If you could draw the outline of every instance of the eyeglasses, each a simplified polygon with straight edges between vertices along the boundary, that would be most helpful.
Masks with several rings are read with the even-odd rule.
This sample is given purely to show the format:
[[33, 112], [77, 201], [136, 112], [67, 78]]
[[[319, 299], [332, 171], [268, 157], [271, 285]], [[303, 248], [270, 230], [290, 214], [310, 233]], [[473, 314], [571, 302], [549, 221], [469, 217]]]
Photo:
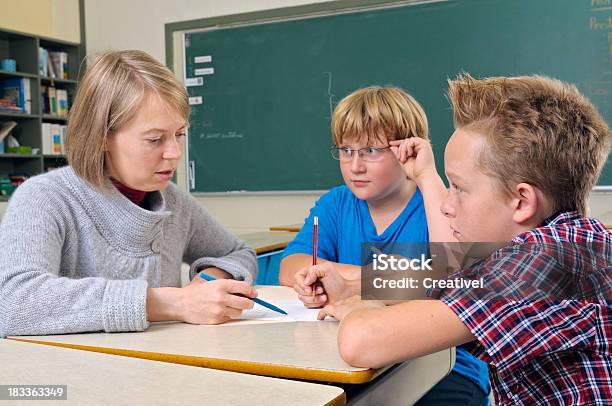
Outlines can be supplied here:
[[352, 160], [356, 151], [360, 159], [367, 162], [376, 162], [382, 160], [384, 156], [386, 150], [390, 149], [390, 146], [384, 147], [366, 147], [358, 149], [354, 149], [347, 147], [341, 147], [333, 146], [330, 148], [330, 152], [333, 158], [345, 162], [352, 161]]

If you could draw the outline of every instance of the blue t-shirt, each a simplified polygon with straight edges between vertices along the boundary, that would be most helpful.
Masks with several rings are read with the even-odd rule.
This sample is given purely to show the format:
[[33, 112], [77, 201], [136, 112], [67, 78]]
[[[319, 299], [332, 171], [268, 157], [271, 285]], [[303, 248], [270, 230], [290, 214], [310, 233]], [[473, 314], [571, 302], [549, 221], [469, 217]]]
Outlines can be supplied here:
[[[379, 235], [373, 222], [366, 201], [356, 198], [347, 186], [340, 186], [332, 189], [318, 199], [297, 236], [285, 249], [283, 257], [298, 253], [312, 255], [313, 216], [318, 215], [318, 257], [338, 263], [362, 265], [361, 254], [361, 242], [384, 243], [406, 242], [417, 243], [428, 243], [428, 232], [425, 209], [421, 192], [418, 188], [413, 196], [399, 216]], [[490, 393], [487, 365], [477, 359], [461, 347], [457, 347], [454, 371], [475, 382], [486, 394]]]

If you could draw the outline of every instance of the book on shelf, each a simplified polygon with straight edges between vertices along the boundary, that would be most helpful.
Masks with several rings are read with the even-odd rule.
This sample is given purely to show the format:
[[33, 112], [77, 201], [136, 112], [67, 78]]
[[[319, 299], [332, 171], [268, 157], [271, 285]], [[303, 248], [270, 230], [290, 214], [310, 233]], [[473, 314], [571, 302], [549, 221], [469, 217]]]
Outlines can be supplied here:
[[47, 61], [47, 68], [48, 76], [52, 78], [56, 78], [57, 76], [54, 69], [53, 64], [50, 58], [48, 58]]
[[54, 155], [65, 154], [65, 142], [67, 129], [66, 125], [46, 123], [42, 123], [42, 151], [44, 155]]
[[66, 52], [58, 51], [49, 51], [49, 58], [54, 71], [55, 77], [61, 79], [68, 79], [68, 55]]
[[50, 86], [41, 86], [41, 107], [43, 114], [57, 115], [61, 117], [65, 117], [68, 115], [69, 107], [68, 91], [65, 89], [61, 89]]
[[39, 74], [42, 76], [46, 76], [44, 77], [50, 76], [48, 67], [49, 61], [49, 55], [48, 51], [44, 48], [43, 47], [39, 47]]
[[51, 123], [42, 123], [42, 153], [45, 155], [53, 154], [52, 147]]
[[23, 113], [31, 113], [31, 90], [30, 79], [24, 78], [14, 78], [12, 79], [6, 79], [0, 82], [0, 111]]
[[39, 73], [42, 76], [60, 79], [68, 79], [68, 53], [63, 51], [55, 51], [49, 50], [43, 47], [39, 47], [38, 61]]
[[23, 112], [22, 108], [15, 105], [15, 103], [7, 99], [0, 97], [0, 112], [17, 113], [23, 113]]
[[66, 154], [66, 143], [67, 129], [67, 125], [61, 125], [60, 128], [61, 136], [60, 134], [61, 150], [61, 154], [64, 155]]
[[48, 86], [44, 85], [41, 85], [41, 91], [40, 104], [41, 102], [40, 111], [44, 114], [48, 114], [49, 109], [48, 90]]
[[61, 131], [60, 125], [58, 124], [52, 124], [52, 148], [53, 154], [61, 154], [62, 152]]
[[32, 103], [31, 88], [31, 84], [30, 79], [22, 78], [21, 80], [23, 88], [24, 100], [24, 104], [23, 108], [25, 113], [31, 114], [32, 112]]
[[68, 115], [68, 95], [67, 90], [63, 89], [57, 89], [56, 92], [56, 100], [57, 105], [56, 107], [58, 116], [65, 117]]
[[47, 91], [48, 97], [48, 103], [49, 107], [48, 114], [54, 115], [58, 115], [57, 106], [57, 95], [56, 88], [54, 87], [48, 87]]

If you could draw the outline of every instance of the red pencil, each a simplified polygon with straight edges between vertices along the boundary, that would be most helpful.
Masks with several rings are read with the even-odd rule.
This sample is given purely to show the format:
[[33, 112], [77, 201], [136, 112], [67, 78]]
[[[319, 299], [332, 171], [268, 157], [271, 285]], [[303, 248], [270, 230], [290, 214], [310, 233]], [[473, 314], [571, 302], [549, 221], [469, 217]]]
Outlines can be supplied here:
[[312, 263], [313, 265], [317, 265], [317, 251], [318, 231], [318, 216], [314, 216], [313, 235], [313, 246]]
[[[318, 216], [314, 216], [313, 233], [313, 241], [312, 262], [312, 266], [317, 265], [317, 252], [318, 230]], [[315, 281], [312, 285], [312, 295], [314, 296], [316, 295], [317, 281], [316, 279]]]

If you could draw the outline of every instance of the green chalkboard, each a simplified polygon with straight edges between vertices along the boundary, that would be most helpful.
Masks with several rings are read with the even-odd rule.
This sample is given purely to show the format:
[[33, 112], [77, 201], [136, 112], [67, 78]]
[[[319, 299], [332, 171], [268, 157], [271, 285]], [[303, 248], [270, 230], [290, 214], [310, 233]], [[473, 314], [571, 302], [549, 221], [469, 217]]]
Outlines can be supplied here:
[[[477, 77], [541, 73], [574, 83], [593, 100], [609, 124], [612, 120], [612, 10], [608, 0], [458, 0], [385, 7], [238, 25], [223, 25], [184, 34], [185, 75], [193, 102], [189, 140], [189, 159], [193, 161], [195, 178], [191, 189], [198, 192], [323, 190], [342, 183], [337, 163], [329, 156], [331, 111], [341, 98], [358, 88], [370, 85], [394, 85], [406, 89], [422, 103], [429, 117], [431, 138], [441, 171], [444, 145], [452, 132], [452, 117], [445, 95], [447, 79], [464, 70]], [[612, 166], [608, 163], [600, 180], [599, 185], [612, 185]]]

